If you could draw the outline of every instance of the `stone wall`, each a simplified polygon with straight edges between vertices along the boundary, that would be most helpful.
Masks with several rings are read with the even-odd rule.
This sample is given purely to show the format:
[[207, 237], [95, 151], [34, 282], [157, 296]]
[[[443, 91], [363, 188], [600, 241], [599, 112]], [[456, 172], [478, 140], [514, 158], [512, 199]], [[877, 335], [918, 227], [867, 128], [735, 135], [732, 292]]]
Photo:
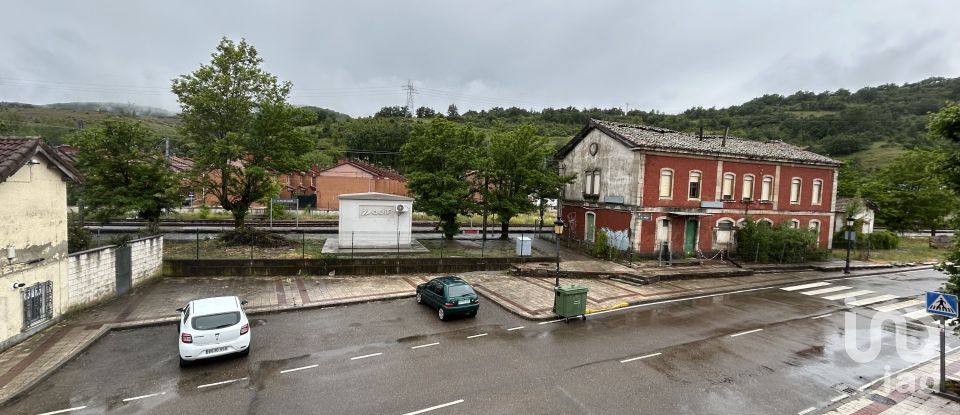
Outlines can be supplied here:
[[163, 238], [159, 236], [155, 236], [131, 241], [127, 244], [131, 246], [132, 276], [133, 286], [137, 286], [143, 281], [153, 276], [157, 275], [162, 266], [163, 258]]
[[[91, 303], [113, 297], [116, 293], [116, 246], [108, 246], [72, 254], [68, 258], [66, 286], [62, 288], [67, 294], [64, 309], [75, 309]], [[128, 242], [131, 250], [132, 283], [134, 287], [153, 276], [158, 275], [162, 265], [163, 241], [161, 236], [155, 236], [135, 240]]]

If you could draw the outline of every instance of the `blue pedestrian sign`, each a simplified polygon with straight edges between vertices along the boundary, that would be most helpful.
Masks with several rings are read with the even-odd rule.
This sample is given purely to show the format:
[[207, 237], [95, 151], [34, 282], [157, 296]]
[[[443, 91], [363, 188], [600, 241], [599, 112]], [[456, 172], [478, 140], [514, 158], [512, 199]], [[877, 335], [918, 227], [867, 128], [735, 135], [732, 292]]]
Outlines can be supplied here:
[[928, 313], [946, 317], [949, 318], [958, 318], [958, 296], [937, 292], [926, 292], [926, 309]]

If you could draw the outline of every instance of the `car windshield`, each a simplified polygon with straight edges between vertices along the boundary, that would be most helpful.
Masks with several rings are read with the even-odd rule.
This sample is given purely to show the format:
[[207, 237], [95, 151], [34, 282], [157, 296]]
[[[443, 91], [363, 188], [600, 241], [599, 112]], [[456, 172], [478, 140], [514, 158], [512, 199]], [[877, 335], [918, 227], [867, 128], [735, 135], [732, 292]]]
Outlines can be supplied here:
[[227, 327], [237, 324], [240, 320], [240, 312], [227, 312], [229, 313], [223, 313], [210, 315], [198, 316], [193, 318], [192, 323], [193, 328], [199, 330], [209, 330]]
[[448, 287], [448, 297], [457, 297], [472, 294], [474, 294], [474, 290], [468, 285], [454, 285]]

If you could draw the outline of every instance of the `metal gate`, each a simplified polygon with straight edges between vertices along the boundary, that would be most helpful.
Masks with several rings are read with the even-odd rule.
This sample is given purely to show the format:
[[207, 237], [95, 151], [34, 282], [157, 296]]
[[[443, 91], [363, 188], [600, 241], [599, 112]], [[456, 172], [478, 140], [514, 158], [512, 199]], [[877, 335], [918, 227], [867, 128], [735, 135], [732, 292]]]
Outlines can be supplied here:
[[52, 281], [40, 282], [22, 290], [23, 310], [23, 332], [28, 329], [45, 320], [52, 318]]
[[123, 295], [131, 288], [132, 278], [131, 247], [128, 245], [121, 245], [115, 251], [115, 258], [116, 292], [117, 295]]

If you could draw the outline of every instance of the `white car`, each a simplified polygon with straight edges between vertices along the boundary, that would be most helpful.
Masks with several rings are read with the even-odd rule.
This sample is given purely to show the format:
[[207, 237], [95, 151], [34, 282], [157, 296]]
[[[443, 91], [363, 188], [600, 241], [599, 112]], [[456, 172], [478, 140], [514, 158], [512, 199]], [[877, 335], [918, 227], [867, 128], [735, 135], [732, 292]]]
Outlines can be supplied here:
[[178, 346], [181, 368], [187, 365], [192, 361], [235, 353], [245, 356], [249, 353], [251, 337], [249, 322], [242, 308], [246, 301], [241, 301], [236, 295], [195, 300], [188, 303], [185, 307], [176, 309], [180, 313]]

